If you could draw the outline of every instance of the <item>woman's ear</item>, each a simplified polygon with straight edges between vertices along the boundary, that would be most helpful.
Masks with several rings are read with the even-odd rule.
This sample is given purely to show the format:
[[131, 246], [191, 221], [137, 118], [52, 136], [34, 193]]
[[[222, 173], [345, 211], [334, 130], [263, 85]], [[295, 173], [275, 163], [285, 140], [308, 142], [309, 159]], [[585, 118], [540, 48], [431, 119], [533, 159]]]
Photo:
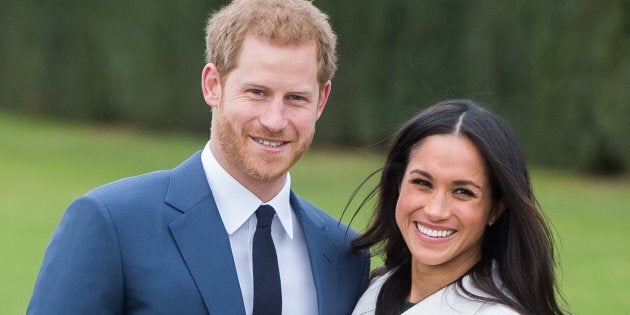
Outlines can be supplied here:
[[202, 90], [205, 102], [211, 107], [215, 107], [219, 105], [221, 99], [221, 95], [222, 89], [220, 76], [215, 65], [211, 63], [207, 63], [202, 71], [201, 82]]
[[494, 202], [493, 208], [487, 222], [488, 226], [492, 226], [501, 216], [505, 210], [507, 206], [507, 205], [503, 198], [500, 199]]

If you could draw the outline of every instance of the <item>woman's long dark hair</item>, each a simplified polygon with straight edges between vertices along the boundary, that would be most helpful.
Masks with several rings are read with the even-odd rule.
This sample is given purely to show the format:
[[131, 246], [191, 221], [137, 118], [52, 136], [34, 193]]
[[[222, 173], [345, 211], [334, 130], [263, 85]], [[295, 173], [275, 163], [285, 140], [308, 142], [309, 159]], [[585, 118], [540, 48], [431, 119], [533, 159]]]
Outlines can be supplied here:
[[[393, 275], [387, 280], [378, 296], [376, 314], [402, 314], [402, 304], [411, 290], [411, 254], [395, 221], [395, 211], [399, 193], [399, 188], [412, 151], [422, 139], [432, 135], [456, 133], [471, 140], [485, 159], [495, 201], [501, 199], [507, 207], [492, 226], [486, 228], [482, 245], [482, 259], [467, 272], [478, 288], [495, 298], [480, 297], [464, 290], [470, 298], [504, 304], [523, 314], [563, 314], [556, 298], [558, 291], [554, 271], [555, 264], [552, 233], [547, 225], [535, 199], [523, 156], [508, 124], [497, 115], [480, 107], [469, 100], [448, 100], [429, 107], [411, 119], [400, 129], [390, 147], [386, 162], [382, 170], [379, 184], [368, 194], [367, 199], [377, 196], [377, 201], [369, 225], [364, 233], [352, 242], [353, 250], [371, 248], [374, 255], [381, 255], [384, 259], [384, 267], [373, 274], [378, 275], [388, 271], [395, 270]], [[499, 288], [493, 277], [493, 270], [498, 273], [509, 295]], [[364, 199], [353, 217], [368, 202]], [[461, 276], [456, 282], [463, 289]]]

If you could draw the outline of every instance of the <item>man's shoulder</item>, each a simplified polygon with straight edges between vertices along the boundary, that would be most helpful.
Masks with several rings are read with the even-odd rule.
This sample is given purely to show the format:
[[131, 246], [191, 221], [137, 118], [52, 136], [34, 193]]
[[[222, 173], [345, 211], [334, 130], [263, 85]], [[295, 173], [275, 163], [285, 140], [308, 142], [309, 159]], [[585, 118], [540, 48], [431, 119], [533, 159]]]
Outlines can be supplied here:
[[118, 198], [135, 198], [155, 194], [162, 187], [166, 190], [170, 178], [171, 170], [159, 170], [148, 173], [124, 178], [122, 178], [98, 187], [88, 192], [86, 195], [96, 197], [100, 199], [108, 199], [115, 196]]
[[[147, 198], [153, 198], [156, 196], [164, 196], [172, 180], [174, 173], [178, 170], [186, 172], [186, 167], [195, 166], [195, 158], [199, 154], [195, 154], [178, 166], [172, 169], [158, 170], [138, 175], [122, 178], [98, 187], [86, 193], [86, 196], [95, 197], [104, 201], [111, 200], [131, 200]], [[196, 171], [198, 170], [187, 171], [189, 172]], [[200, 164], [200, 161], [196, 164]]]

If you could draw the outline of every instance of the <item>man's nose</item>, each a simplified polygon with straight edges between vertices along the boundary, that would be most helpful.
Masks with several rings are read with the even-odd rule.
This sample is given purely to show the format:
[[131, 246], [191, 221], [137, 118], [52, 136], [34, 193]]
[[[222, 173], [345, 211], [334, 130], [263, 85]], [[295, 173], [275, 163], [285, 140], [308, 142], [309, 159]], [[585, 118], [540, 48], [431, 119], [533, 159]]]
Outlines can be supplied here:
[[260, 119], [261, 124], [271, 132], [279, 132], [285, 129], [288, 124], [288, 120], [286, 116], [286, 111], [285, 107], [284, 100], [279, 97], [272, 100], [263, 110], [261, 114]]

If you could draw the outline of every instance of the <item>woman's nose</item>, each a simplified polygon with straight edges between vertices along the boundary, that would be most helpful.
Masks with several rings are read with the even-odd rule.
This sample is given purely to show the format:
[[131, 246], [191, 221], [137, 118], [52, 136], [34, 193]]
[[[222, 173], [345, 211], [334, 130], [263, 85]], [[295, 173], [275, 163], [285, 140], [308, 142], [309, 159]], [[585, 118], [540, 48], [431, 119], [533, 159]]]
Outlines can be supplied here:
[[444, 193], [439, 192], [435, 192], [432, 197], [428, 200], [426, 205], [424, 211], [428, 219], [438, 221], [447, 219], [450, 215], [450, 207], [447, 198]]

